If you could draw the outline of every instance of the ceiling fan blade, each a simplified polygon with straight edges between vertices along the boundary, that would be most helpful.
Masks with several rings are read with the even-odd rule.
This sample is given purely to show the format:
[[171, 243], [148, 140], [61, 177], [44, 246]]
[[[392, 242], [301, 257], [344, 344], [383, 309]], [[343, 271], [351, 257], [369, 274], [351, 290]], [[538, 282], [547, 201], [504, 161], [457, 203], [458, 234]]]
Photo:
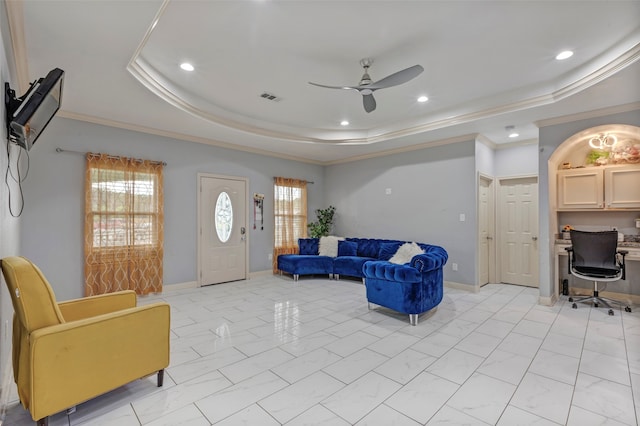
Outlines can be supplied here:
[[367, 86], [368, 88], [373, 89], [379, 89], [386, 88], [402, 84], [407, 82], [418, 76], [418, 75], [424, 71], [424, 68], [420, 65], [416, 65], [397, 72], [386, 77]]
[[364, 108], [367, 113], [369, 113], [376, 109], [376, 103], [375, 99], [372, 94], [366, 94], [368, 95], [363, 95], [363, 102]]
[[327, 88], [336, 89], [353, 90], [357, 90], [357, 87], [343, 86], [332, 86], [319, 84], [317, 83], [309, 82], [309, 84], [320, 87]]

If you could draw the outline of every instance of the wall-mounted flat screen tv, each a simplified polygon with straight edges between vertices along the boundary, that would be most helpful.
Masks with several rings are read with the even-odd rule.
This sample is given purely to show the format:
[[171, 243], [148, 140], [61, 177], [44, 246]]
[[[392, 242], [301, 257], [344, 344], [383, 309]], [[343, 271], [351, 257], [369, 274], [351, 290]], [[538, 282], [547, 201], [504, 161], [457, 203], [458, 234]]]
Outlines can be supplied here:
[[60, 107], [63, 88], [64, 71], [56, 67], [44, 77], [32, 83], [26, 94], [20, 98], [15, 98], [15, 92], [9, 88], [9, 84], [5, 83], [6, 90], [5, 99], [6, 108], [7, 132], [9, 140], [29, 151]]

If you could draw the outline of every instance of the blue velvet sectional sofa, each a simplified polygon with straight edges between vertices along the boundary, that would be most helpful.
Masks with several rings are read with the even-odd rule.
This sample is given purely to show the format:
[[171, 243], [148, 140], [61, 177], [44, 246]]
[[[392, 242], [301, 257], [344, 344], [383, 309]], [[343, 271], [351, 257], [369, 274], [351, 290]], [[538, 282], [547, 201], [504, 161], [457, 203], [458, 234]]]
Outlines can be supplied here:
[[319, 255], [319, 239], [315, 238], [299, 239], [299, 254], [279, 255], [277, 261], [279, 270], [293, 275], [296, 282], [300, 275], [326, 274], [337, 279], [342, 275], [362, 278], [365, 284], [367, 301], [409, 315], [410, 324], [417, 325], [418, 315], [435, 307], [441, 302], [443, 295], [443, 268], [448, 258], [448, 253], [441, 247], [427, 244], [417, 243], [424, 253], [416, 255], [408, 263], [400, 264], [388, 262], [405, 241], [377, 239], [347, 238], [338, 244], [338, 257], [323, 256]]

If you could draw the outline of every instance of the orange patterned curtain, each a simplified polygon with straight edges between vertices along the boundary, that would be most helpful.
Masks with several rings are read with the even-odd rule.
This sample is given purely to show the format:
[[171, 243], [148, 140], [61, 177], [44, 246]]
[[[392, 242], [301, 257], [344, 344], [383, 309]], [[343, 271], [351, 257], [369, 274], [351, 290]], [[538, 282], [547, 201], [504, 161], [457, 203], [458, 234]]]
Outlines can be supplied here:
[[303, 180], [276, 177], [274, 187], [274, 205], [275, 231], [273, 261], [273, 273], [278, 272], [277, 265], [277, 257], [281, 254], [293, 254], [298, 253], [298, 239], [307, 237], [307, 192], [306, 188], [307, 182]]
[[163, 279], [163, 164], [147, 160], [141, 160], [98, 154], [88, 153], [86, 157], [85, 202], [85, 296], [101, 294], [124, 290], [133, 290], [140, 295], [161, 292]]

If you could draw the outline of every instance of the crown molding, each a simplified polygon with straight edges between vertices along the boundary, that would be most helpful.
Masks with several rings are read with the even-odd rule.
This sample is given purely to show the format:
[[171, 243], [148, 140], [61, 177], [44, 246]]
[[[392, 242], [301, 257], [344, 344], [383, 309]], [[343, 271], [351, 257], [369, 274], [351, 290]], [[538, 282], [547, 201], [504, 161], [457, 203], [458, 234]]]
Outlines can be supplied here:
[[243, 121], [243, 117], [223, 110], [217, 107], [218, 111], [210, 111], [191, 102], [159, 74], [152, 66], [142, 59], [142, 53], [154, 29], [164, 14], [171, 0], [165, 0], [130, 60], [126, 68], [139, 82], [168, 103], [190, 114], [217, 124], [244, 132], [282, 140], [303, 143], [342, 145], [362, 145], [373, 144], [426, 132], [522, 110], [554, 103], [586, 89], [598, 83], [637, 61], [640, 57], [640, 43], [638, 43], [605, 65], [581, 78], [570, 82], [557, 90], [518, 101], [482, 109], [468, 113], [449, 113], [445, 119], [399, 124], [403, 128], [374, 128], [358, 133], [353, 133], [355, 137], [329, 137], [325, 135], [346, 135], [335, 131], [303, 129], [255, 121], [251, 122]]
[[111, 127], [134, 131], [153, 135], [214, 146], [221, 148], [267, 156], [277, 158], [317, 165], [324, 165], [323, 162], [295, 156], [277, 153], [275, 152], [224, 142], [212, 139], [194, 136], [181, 133], [163, 130], [112, 120], [103, 119], [98, 117], [81, 114], [61, 110], [55, 115], [65, 118]]
[[289, 155], [282, 154], [270, 151], [228, 143], [206, 138], [198, 137], [181, 133], [168, 131], [111, 120], [108, 120], [97, 117], [60, 110], [56, 115], [64, 118], [111, 127], [180, 140], [192, 142], [238, 151], [310, 164], [323, 166], [327, 166], [358, 161], [368, 159], [387, 156], [395, 154], [420, 150], [445, 145], [474, 140], [480, 136], [479, 134], [470, 134], [413, 145], [362, 155], [350, 157], [332, 161], [321, 161]]
[[479, 134], [476, 139], [477, 142], [479, 142], [493, 150], [497, 149], [498, 148], [498, 144], [497, 144], [489, 138], [482, 134]]
[[535, 139], [528, 139], [520, 141], [501, 144], [496, 144], [496, 146], [495, 150], [504, 150], [517, 147], [532, 145], [537, 145], [539, 141], [537, 138], [533, 138]]
[[640, 42], [625, 52], [614, 60], [608, 63], [597, 70], [578, 80], [564, 87], [557, 90], [552, 93], [554, 101], [558, 101], [580, 92], [610, 77], [640, 59]]
[[340, 164], [387, 156], [395, 154], [420, 150], [439, 146], [448, 145], [461, 142], [466, 142], [475, 140], [480, 135], [476, 134], [469, 134], [438, 140], [415, 145], [411, 145], [362, 155], [332, 161], [324, 162], [323, 165], [327, 166]]
[[627, 112], [636, 110], [640, 110], [640, 102], [631, 103], [584, 112], [562, 116], [537, 121], [533, 123], [539, 128], [583, 120], [609, 115]]

